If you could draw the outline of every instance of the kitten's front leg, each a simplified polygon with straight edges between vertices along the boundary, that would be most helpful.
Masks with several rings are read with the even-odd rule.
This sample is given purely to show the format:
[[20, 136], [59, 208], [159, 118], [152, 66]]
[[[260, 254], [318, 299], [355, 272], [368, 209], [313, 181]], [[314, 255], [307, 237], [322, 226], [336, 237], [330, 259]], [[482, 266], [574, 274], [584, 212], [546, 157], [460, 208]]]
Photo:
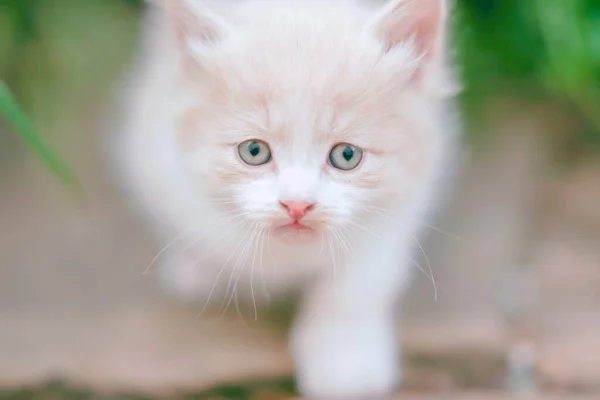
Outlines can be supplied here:
[[331, 315], [331, 320], [315, 320], [310, 327], [298, 328], [293, 343], [293, 348], [296, 365], [296, 374], [300, 393], [312, 399], [351, 399], [364, 400], [381, 397], [393, 391], [400, 379], [400, 368], [398, 360], [398, 350], [391, 315], [364, 315], [345, 318]]
[[359, 399], [364, 400], [384, 396], [394, 390], [400, 380], [399, 345], [395, 327], [395, 302], [407, 278], [408, 267], [402, 265], [397, 243], [392, 240], [382, 247], [380, 242], [348, 265], [343, 274], [323, 280], [307, 297], [293, 333], [292, 350], [296, 365], [299, 388], [303, 395], [317, 399]]

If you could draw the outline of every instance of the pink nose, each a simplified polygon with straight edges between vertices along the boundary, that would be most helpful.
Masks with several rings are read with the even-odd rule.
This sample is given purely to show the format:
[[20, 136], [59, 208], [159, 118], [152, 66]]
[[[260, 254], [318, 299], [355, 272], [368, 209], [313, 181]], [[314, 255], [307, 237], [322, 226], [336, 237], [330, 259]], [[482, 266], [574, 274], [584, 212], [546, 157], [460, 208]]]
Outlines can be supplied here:
[[296, 201], [292, 200], [290, 201], [280, 201], [281, 206], [288, 212], [292, 219], [296, 221], [300, 220], [305, 216], [307, 212], [314, 208], [314, 204], [306, 201]]

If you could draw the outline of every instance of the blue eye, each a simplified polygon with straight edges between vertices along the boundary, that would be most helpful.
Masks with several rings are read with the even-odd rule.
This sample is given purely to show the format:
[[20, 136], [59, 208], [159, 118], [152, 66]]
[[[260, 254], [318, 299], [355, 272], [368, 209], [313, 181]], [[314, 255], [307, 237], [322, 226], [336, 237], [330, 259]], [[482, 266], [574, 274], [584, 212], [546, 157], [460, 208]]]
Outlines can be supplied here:
[[329, 155], [329, 160], [332, 166], [335, 168], [346, 171], [352, 170], [358, 167], [363, 157], [363, 152], [360, 148], [347, 143], [340, 143], [333, 147]]
[[248, 140], [238, 145], [238, 152], [241, 159], [247, 164], [253, 166], [259, 166], [268, 163], [271, 159], [271, 152], [269, 146], [265, 142], [258, 140]]

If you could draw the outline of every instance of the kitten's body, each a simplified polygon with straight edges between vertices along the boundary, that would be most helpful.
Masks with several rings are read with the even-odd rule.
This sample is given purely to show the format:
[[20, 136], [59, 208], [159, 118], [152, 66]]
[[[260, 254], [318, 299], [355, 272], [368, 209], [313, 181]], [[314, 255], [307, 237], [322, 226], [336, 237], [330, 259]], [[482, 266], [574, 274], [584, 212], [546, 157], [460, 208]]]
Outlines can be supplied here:
[[[161, 255], [161, 281], [177, 295], [220, 304], [234, 292], [258, 300], [264, 291], [274, 295], [300, 285], [306, 297], [291, 341], [301, 391], [317, 397], [360, 398], [389, 392], [399, 380], [393, 308], [414, 266], [410, 260], [420, 231], [448, 165], [456, 139], [449, 101], [450, 86], [443, 52], [445, 9], [442, 0], [394, 1], [384, 9], [355, 1], [280, 1], [254, 0], [211, 3], [200, 0], [162, 0], [167, 10], [159, 9], [147, 26], [147, 48], [131, 92], [129, 114], [122, 145], [126, 184], [147, 214], [165, 250]], [[338, 143], [349, 143], [365, 152], [356, 169], [344, 171], [334, 168], [327, 153]], [[273, 159], [261, 166], [248, 166], [238, 156], [238, 144], [257, 139], [269, 145]], [[299, 200], [312, 205], [301, 222], [311, 229], [305, 231], [282, 226], [290, 222], [286, 203]]]

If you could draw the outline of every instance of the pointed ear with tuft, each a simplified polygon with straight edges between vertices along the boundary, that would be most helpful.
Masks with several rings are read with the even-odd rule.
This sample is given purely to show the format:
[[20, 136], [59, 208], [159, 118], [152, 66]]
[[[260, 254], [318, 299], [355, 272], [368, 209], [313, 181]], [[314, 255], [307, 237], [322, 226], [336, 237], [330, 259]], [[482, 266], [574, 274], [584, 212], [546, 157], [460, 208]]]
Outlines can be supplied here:
[[402, 43], [413, 43], [419, 56], [425, 60], [430, 61], [438, 57], [443, 48], [446, 33], [447, 7], [447, 0], [390, 0], [384, 8], [375, 18], [370, 25], [375, 34], [384, 41], [385, 51], [390, 51]]
[[200, 57], [215, 47], [219, 42], [227, 37], [231, 30], [231, 26], [212, 10], [207, 4], [207, 0], [167, 0], [168, 11], [175, 34], [181, 49], [195, 58]]

